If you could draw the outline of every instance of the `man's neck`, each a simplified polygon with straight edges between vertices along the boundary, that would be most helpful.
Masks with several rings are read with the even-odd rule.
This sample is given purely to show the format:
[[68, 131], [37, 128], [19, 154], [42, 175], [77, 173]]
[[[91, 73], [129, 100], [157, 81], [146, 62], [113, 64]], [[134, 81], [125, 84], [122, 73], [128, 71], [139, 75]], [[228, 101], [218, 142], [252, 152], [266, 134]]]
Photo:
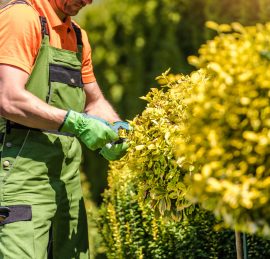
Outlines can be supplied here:
[[49, 0], [50, 3], [52, 7], [57, 15], [63, 22], [65, 21], [67, 17], [64, 13], [60, 11], [55, 1], [56, 0]]

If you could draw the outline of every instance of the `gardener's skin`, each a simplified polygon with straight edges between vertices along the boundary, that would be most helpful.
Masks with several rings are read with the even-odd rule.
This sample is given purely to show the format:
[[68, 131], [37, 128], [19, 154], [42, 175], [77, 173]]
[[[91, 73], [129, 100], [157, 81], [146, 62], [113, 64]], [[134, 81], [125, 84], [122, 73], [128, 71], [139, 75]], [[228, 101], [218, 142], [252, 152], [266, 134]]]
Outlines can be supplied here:
[[[73, 16], [77, 14], [81, 9], [82, 8], [88, 4], [92, 4], [92, 0], [55, 0], [55, 4], [56, 6], [54, 8], [56, 12], [60, 19], [64, 20], [67, 16]], [[52, 3], [54, 3], [53, 1]]]

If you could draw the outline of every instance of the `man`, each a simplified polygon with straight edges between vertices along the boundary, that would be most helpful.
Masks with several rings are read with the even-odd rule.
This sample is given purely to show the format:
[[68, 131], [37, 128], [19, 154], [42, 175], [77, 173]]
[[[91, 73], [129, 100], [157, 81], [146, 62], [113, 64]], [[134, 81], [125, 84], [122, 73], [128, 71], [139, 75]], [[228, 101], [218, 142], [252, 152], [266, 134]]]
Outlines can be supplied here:
[[0, 7], [0, 148], [1, 156], [0, 179], [0, 258], [19, 259], [35, 259], [46, 258], [50, 229], [52, 229], [52, 237], [53, 258], [89, 258], [86, 219], [80, 184], [79, 169], [81, 155], [80, 140], [91, 150], [101, 149], [101, 155], [110, 160], [119, 159], [124, 153], [127, 147], [126, 143], [120, 143], [117, 130], [120, 126], [127, 128], [127, 124], [122, 121], [104, 97], [94, 77], [91, 60], [91, 51], [86, 34], [78, 25], [71, 21], [70, 16], [76, 15], [82, 7], [93, 2], [89, 0], [14, 0]]

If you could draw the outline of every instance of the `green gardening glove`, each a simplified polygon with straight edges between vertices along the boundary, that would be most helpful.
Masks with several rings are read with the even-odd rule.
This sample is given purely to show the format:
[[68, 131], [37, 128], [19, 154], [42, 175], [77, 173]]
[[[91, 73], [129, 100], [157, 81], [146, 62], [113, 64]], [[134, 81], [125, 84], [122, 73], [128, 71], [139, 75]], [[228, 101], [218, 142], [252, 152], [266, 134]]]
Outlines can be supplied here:
[[93, 117], [90, 117], [85, 114], [83, 114], [70, 110], [67, 114], [63, 123], [59, 130], [62, 132], [72, 133], [78, 138], [85, 144], [88, 149], [95, 150], [104, 147], [108, 143], [113, 142], [119, 139], [118, 134], [112, 129], [107, 125], [101, 121]]
[[118, 141], [107, 144], [101, 149], [100, 154], [106, 159], [110, 161], [118, 160], [126, 154], [126, 151], [129, 145], [128, 144], [125, 139], [119, 139]]
[[[118, 160], [125, 155], [128, 147], [129, 146], [126, 139], [120, 138], [119, 140], [107, 144], [101, 149], [100, 154], [105, 158], [108, 160], [112, 161], [114, 160]], [[112, 123], [110, 127], [112, 127], [113, 130], [118, 133], [119, 128], [120, 129], [124, 129], [128, 131], [132, 129], [131, 128], [128, 122], [121, 121], [117, 121], [117, 122]]]

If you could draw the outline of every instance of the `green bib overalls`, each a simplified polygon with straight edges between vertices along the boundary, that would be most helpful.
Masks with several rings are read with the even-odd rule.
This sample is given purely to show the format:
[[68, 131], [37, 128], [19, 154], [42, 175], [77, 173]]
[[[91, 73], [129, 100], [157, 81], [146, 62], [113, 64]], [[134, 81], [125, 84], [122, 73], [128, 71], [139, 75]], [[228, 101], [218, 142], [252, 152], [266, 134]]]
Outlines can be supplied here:
[[[53, 259], [89, 258], [86, 214], [81, 189], [79, 168], [81, 160], [81, 145], [75, 137], [47, 131], [31, 129], [11, 122], [7, 122], [0, 117], [0, 146], [1, 156], [0, 179], [0, 206], [6, 206], [10, 208], [9, 216], [4, 220], [0, 221], [0, 259], [42, 259], [47, 258], [47, 247], [52, 245]], [[50, 105], [67, 110], [71, 109], [79, 112], [83, 111], [85, 104], [85, 97], [81, 75], [81, 67], [82, 45], [80, 31], [74, 24], [74, 29], [77, 35], [78, 52], [59, 49], [50, 46], [48, 33], [46, 29], [46, 19], [41, 17], [43, 40], [32, 72], [26, 85], [26, 89]], [[52, 244], [49, 244], [49, 235], [50, 231], [52, 236]], [[16, 4], [27, 4], [23, 1], [18, 0]]]

